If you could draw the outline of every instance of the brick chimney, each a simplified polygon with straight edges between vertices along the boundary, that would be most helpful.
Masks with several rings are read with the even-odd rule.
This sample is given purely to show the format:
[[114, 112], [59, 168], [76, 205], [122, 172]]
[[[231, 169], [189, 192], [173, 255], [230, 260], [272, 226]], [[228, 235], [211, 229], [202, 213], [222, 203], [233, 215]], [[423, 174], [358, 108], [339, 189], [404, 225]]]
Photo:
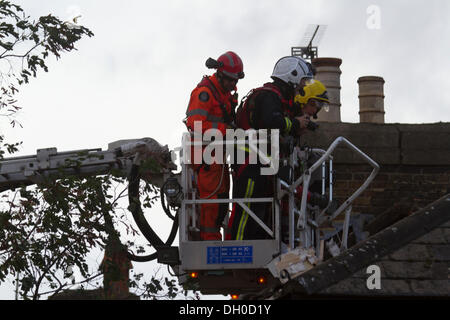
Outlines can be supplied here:
[[374, 76], [363, 76], [358, 79], [359, 89], [359, 107], [360, 123], [384, 123], [384, 113], [385, 115], [384, 106], [384, 94], [383, 87], [385, 82], [382, 77]]
[[323, 57], [319, 58], [312, 59], [312, 63], [316, 70], [316, 74], [315, 78], [319, 80], [326, 86], [330, 101], [329, 107], [329, 112], [326, 112], [323, 110], [318, 113], [318, 121], [331, 122], [341, 122], [340, 107], [341, 107], [340, 98], [340, 92], [341, 88], [340, 83], [340, 78], [341, 72], [340, 67], [342, 60], [338, 58], [332, 58]]

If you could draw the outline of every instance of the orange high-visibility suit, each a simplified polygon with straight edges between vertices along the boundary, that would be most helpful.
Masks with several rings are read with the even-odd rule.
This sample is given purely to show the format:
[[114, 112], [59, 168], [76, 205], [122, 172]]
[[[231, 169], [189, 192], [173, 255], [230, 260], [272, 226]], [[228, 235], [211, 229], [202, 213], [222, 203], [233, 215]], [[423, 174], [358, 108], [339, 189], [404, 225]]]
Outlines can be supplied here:
[[[218, 129], [225, 138], [227, 129], [232, 121], [235, 101], [230, 92], [225, 92], [220, 85], [215, 74], [213, 76], [205, 77], [192, 92], [188, 108], [186, 114], [187, 115], [186, 124], [191, 133], [198, 129], [198, 122], [196, 129], [194, 123], [198, 121], [201, 122], [201, 134], [203, 135], [206, 130], [213, 128]], [[230, 186], [228, 164], [222, 158], [222, 164], [214, 162], [209, 165], [202, 163], [194, 163], [194, 153], [191, 153], [191, 162], [195, 171], [197, 172], [197, 186], [200, 199], [228, 199]], [[228, 203], [223, 204], [200, 204], [200, 238], [203, 240], [222, 240], [222, 236], [220, 232], [220, 226], [224, 218], [228, 211]], [[195, 152], [203, 151], [204, 147], [194, 147]]]

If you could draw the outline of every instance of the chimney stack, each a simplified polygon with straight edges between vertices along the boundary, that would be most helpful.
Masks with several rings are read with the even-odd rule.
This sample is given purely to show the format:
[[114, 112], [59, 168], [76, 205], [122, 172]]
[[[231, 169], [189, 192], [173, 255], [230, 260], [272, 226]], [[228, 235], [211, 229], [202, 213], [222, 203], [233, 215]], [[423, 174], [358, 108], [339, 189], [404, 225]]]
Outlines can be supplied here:
[[342, 60], [338, 58], [330, 58], [323, 57], [319, 58], [312, 59], [312, 64], [316, 70], [316, 74], [315, 78], [320, 81], [326, 86], [330, 102], [329, 107], [329, 112], [326, 112], [323, 110], [318, 113], [318, 121], [331, 122], [341, 122], [340, 107], [341, 107], [340, 98], [340, 92], [341, 88], [340, 83], [340, 78], [341, 72], [340, 67]]
[[359, 90], [359, 108], [360, 122], [371, 123], [384, 123], [384, 113], [385, 115], [384, 106], [384, 94], [383, 87], [385, 82], [382, 77], [374, 76], [366, 76], [358, 78]]

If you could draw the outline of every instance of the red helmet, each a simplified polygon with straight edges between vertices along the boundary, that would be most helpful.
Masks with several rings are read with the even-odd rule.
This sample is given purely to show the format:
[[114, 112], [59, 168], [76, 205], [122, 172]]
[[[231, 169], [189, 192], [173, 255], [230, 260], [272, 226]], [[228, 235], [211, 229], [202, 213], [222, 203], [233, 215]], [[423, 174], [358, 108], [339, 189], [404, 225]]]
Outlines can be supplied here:
[[235, 53], [231, 51], [229, 51], [221, 55], [217, 60], [209, 58], [206, 63], [206, 67], [217, 69], [218, 72], [222, 72], [226, 76], [236, 80], [244, 78], [243, 65], [241, 58]]

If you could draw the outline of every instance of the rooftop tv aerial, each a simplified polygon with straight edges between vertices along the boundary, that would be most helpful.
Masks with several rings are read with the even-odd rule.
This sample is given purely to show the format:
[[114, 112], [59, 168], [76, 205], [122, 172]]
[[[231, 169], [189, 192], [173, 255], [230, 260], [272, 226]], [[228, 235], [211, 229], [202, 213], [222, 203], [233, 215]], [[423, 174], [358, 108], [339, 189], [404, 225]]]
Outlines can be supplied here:
[[311, 60], [318, 57], [318, 45], [320, 42], [327, 27], [326, 25], [316, 25], [310, 24], [307, 28], [299, 47], [291, 47], [291, 56], [299, 56], [306, 60], [313, 61]]

